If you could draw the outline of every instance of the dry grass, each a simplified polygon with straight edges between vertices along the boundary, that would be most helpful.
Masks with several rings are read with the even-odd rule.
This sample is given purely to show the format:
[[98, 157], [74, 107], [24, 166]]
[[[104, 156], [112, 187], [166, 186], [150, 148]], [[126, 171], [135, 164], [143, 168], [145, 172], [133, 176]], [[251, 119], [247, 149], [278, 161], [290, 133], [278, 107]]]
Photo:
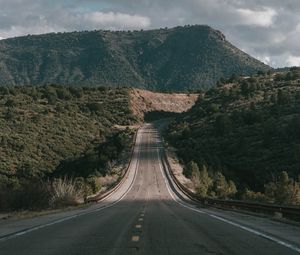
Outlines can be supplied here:
[[48, 183], [50, 196], [49, 203], [50, 206], [55, 208], [65, 206], [70, 206], [77, 205], [83, 202], [84, 197], [85, 193], [83, 187], [78, 187], [78, 185], [76, 185], [75, 181], [71, 179], [64, 178], [62, 179], [55, 179], [52, 181]]

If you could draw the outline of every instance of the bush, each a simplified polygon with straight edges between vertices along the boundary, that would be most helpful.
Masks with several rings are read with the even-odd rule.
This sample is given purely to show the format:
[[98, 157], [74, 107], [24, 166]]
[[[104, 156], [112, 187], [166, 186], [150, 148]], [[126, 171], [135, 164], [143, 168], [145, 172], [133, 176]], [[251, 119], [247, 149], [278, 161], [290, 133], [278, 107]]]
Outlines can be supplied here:
[[37, 181], [33, 182], [28, 182], [20, 184], [19, 182], [12, 185], [8, 185], [0, 189], [0, 210], [4, 211], [15, 210], [37, 210], [47, 208], [49, 207], [49, 202], [50, 196], [47, 185], [45, 183]]
[[55, 88], [51, 86], [46, 86], [43, 93], [43, 98], [46, 98], [48, 102], [50, 105], [54, 105], [57, 101], [58, 98], [57, 93]]
[[190, 161], [186, 167], [183, 172], [185, 176], [191, 179], [195, 187], [197, 194], [203, 197], [212, 196], [210, 197], [223, 198], [221, 199], [229, 198], [235, 195], [237, 192], [236, 186], [232, 180], [227, 181], [223, 174], [218, 171], [214, 176], [210, 176], [205, 165], [203, 165], [200, 171], [198, 165], [194, 161]]
[[70, 87], [69, 90], [72, 95], [78, 98], [81, 98], [83, 96], [83, 92], [82, 88], [79, 87], [79, 88]]
[[299, 133], [300, 127], [300, 117], [298, 116], [296, 117], [295, 117], [289, 122], [287, 127], [286, 128], [286, 132], [289, 136], [291, 141], [292, 140], [296, 140], [300, 139], [300, 131]]
[[288, 104], [290, 100], [290, 97], [288, 93], [280, 89], [279, 88], [277, 95], [277, 104], [282, 105]]
[[219, 112], [219, 108], [220, 106], [216, 104], [212, 103], [214, 104], [210, 104], [207, 108], [207, 111], [210, 113], [215, 113]]
[[68, 88], [64, 87], [60, 87], [56, 89], [58, 98], [62, 100], [70, 100], [72, 98], [72, 94], [70, 92]]
[[54, 179], [53, 181], [49, 182], [48, 182], [50, 197], [49, 201], [49, 205], [52, 207], [59, 207], [77, 205], [79, 204], [80, 200], [82, 200], [85, 194], [84, 190], [78, 186], [74, 180], [65, 178], [63, 179]]
[[289, 177], [287, 171], [282, 171], [275, 182], [271, 182], [265, 185], [265, 194], [271, 201], [276, 203], [279, 204], [299, 204], [300, 202], [300, 183], [296, 181]]
[[189, 162], [185, 168], [184, 167], [183, 173], [186, 177], [191, 178], [192, 178], [193, 174], [195, 176], [199, 171], [199, 169], [197, 163], [193, 162], [195, 161], [190, 161], [192, 162]]
[[0, 86], [0, 95], [9, 95], [9, 89], [6, 87]]
[[255, 201], [258, 202], [266, 202], [267, 198], [266, 197], [263, 193], [259, 192], [255, 192], [251, 190], [247, 189], [243, 192], [242, 197], [242, 199], [245, 200]]
[[232, 125], [231, 120], [227, 114], [220, 114], [222, 115], [218, 115], [215, 122], [215, 127], [214, 127], [216, 135], [220, 135], [221, 136], [231, 131]]
[[86, 195], [94, 194], [100, 190], [102, 186], [101, 182], [99, 177], [95, 176], [91, 176], [86, 179], [86, 184], [88, 185], [90, 192]]
[[217, 172], [215, 176], [212, 188], [211, 193], [212, 194], [218, 198], [222, 198], [223, 199], [228, 198], [232, 196], [237, 193], [236, 187], [233, 181], [230, 181], [227, 183], [226, 179], [222, 173], [218, 172]]
[[8, 107], [15, 107], [17, 105], [16, 101], [12, 98], [10, 98], [6, 101], [5, 106]]
[[[49, 208], [54, 208], [66, 206], [78, 205], [83, 199], [85, 195], [85, 186], [80, 184], [72, 179], [62, 178], [45, 181], [27, 181], [22, 183], [18, 185], [2, 187], [0, 189], [0, 211], [21, 210], [37, 210]], [[91, 180], [89, 185], [93, 185], [93, 180]], [[96, 179], [94, 181], [96, 184]]]
[[210, 189], [213, 182], [211, 178], [208, 173], [207, 169], [205, 165], [203, 165], [202, 170], [199, 172], [199, 176], [195, 186], [196, 186], [196, 189], [197, 193], [203, 197], [206, 197], [208, 193], [209, 188]]
[[93, 102], [91, 103], [87, 103], [86, 105], [88, 109], [92, 112], [96, 112], [95, 113], [103, 111], [103, 105], [99, 103]]

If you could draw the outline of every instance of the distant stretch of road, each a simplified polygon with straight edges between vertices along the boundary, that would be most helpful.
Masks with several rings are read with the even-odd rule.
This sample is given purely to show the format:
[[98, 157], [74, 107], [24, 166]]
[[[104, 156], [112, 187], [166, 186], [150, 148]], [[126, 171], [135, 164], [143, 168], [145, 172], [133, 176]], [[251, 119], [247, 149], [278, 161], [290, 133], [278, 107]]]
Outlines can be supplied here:
[[128, 175], [122, 186], [115, 192], [104, 200], [87, 208], [74, 211], [45, 216], [32, 219], [16, 220], [9, 220], [0, 222], [0, 255], [38, 255], [55, 254], [59, 255], [134, 254], [164, 255], [189, 254], [267, 255], [287, 255], [300, 253], [300, 227], [282, 223], [269, 219], [233, 212], [214, 209], [202, 208], [191, 203], [178, 191], [170, 179], [161, 156], [163, 150], [159, 134], [155, 126], [151, 124], [145, 124], [138, 132], [135, 148]]

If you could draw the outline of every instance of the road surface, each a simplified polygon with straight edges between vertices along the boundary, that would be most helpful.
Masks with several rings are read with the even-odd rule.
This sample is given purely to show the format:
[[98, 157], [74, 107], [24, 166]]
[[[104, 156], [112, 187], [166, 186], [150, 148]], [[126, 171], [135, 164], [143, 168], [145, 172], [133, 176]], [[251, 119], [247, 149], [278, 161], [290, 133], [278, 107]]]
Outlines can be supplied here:
[[169, 179], [164, 167], [165, 163], [161, 160], [161, 142], [156, 128], [150, 124], [146, 124], [138, 132], [136, 144], [128, 175], [122, 187], [106, 199], [88, 208], [30, 219], [0, 222], [0, 255], [13, 255], [17, 254], [28, 255], [60, 254], [64, 255], [81, 254], [151, 254], [155, 255], [198, 254], [258, 255], [262, 254], [281, 255], [300, 254], [300, 227], [285, 224], [263, 218], [233, 212], [229, 212], [213, 209], [204, 209], [188, 203], [178, 192]]

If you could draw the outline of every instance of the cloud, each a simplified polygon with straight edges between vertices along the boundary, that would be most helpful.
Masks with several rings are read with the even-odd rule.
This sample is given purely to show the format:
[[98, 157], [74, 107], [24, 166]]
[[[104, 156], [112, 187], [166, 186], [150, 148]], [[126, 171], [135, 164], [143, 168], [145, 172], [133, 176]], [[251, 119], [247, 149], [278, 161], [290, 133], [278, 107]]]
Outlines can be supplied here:
[[39, 34], [52, 32], [73, 31], [83, 30], [106, 29], [114, 30], [143, 29], [149, 28], [151, 24], [151, 21], [149, 17], [133, 14], [133, 15], [117, 12], [98, 12], [80, 13], [64, 12], [64, 10], [53, 10], [46, 14], [42, 15], [27, 15], [24, 19], [22, 23], [18, 24], [11, 23], [11, 25], [4, 29], [0, 29], [0, 37], [6, 38], [30, 34]]
[[132, 15], [116, 12], [106, 12], [108, 13], [100, 12], [93, 12], [84, 15], [80, 18], [87, 22], [91, 24], [92, 28], [106, 27], [114, 30], [119, 29], [123, 29], [144, 28], [148, 28], [151, 24], [151, 22], [149, 18], [144, 16], [136, 15]]
[[268, 65], [271, 65], [272, 63], [270, 56], [257, 56], [256, 58], [264, 63]]
[[300, 55], [299, 57], [293, 56], [289, 56], [287, 60], [287, 64], [290, 66], [300, 66]]
[[277, 14], [278, 13], [274, 10], [270, 8], [266, 8], [265, 10], [259, 11], [255, 11], [248, 9], [238, 9], [236, 10], [239, 15], [241, 16], [241, 20], [244, 25], [252, 25], [257, 26], [268, 27], [272, 25], [273, 23], [274, 18]]
[[147, 29], [163, 27], [170, 27], [188, 24], [206, 24], [222, 31], [230, 42], [252, 55], [275, 67], [294, 64], [300, 55], [300, 46], [299, 42], [300, 34], [300, 0], [294, 0], [176, 0], [50, 0], [0, 0], [0, 37], [4, 38], [28, 34], [81, 30], [106, 29], [120, 30], [125, 29]]

